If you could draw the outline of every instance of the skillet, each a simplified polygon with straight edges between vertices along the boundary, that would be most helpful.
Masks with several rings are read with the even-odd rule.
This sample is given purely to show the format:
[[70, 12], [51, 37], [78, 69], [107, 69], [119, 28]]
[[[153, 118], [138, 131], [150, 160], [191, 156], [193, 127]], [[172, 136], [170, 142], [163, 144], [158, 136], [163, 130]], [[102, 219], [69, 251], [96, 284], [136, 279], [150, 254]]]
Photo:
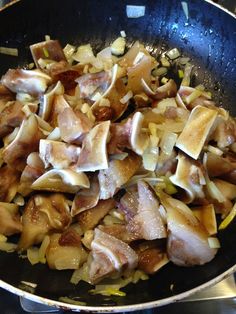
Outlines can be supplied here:
[[[231, 114], [236, 115], [236, 20], [234, 16], [210, 1], [196, 0], [187, 1], [188, 9], [185, 13], [180, 0], [141, 0], [131, 1], [89, 0], [85, 1], [77, 0], [69, 0], [61, 2], [56, 0], [20, 0], [0, 12], [0, 46], [15, 47], [19, 49], [19, 58], [0, 55], [0, 74], [4, 73], [7, 69], [25, 65], [31, 61], [29, 45], [43, 40], [46, 33], [54, 39], [59, 39], [63, 46], [67, 43], [75, 44], [90, 43], [96, 51], [109, 45], [111, 41], [118, 37], [121, 30], [126, 30], [128, 45], [138, 39], [145, 44], [154, 56], [169, 48], [178, 47], [184, 56], [190, 57], [195, 66], [194, 84], [203, 83], [207, 89], [213, 92], [216, 103], [230, 110]], [[19, 295], [23, 295], [35, 301], [68, 309], [104, 312], [116, 312], [149, 308], [162, 305], [176, 301], [217, 282], [236, 270], [236, 252], [235, 248], [236, 234], [236, 222], [233, 222], [226, 230], [219, 232], [219, 238], [222, 246], [214, 260], [206, 265], [192, 268], [177, 267], [170, 263], [147, 281], [143, 281], [135, 285], [130, 285], [125, 288], [126, 296], [105, 298], [101, 296], [91, 296], [87, 291], [92, 288], [84, 283], [75, 286], [69, 283], [72, 271], [50, 271], [46, 265], [39, 265], [31, 266], [26, 259], [21, 259], [15, 254], [0, 253], [0, 286]], [[127, 18], [126, 11], [126, 4], [132, 4], [145, 6], [145, 16], [135, 19]], [[86, 302], [87, 306], [81, 306], [62, 303], [57, 300], [64, 295], [71, 298], [77, 297]], [[33, 282], [37, 284], [34, 295], [19, 289], [21, 281]]]

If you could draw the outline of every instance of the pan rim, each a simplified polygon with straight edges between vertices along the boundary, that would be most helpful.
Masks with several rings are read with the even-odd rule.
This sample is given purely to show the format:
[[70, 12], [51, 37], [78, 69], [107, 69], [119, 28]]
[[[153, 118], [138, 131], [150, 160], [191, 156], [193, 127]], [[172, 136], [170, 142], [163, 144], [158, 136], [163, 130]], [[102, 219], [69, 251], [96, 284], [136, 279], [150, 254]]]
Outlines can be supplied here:
[[[188, 297], [198, 292], [210, 287], [214, 285], [236, 272], [236, 264], [227, 270], [219, 275], [208, 281], [194, 288], [178, 294], [166, 298], [148, 302], [137, 304], [124, 305], [120, 306], [98, 306], [76, 305], [71, 304], [58, 301], [35, 295], [20, 289], [0, 279], [0, 287], [20, 297], [23, 297], [32, 301], [65, 310], [71, 310], [75, 312], [85, 311], [91, 313], [106, 313], [129, 312], [143, 310], [154, 308], [167, 305], [171, 303], [177, 302], [183, 300]], [[227, 14], [236, 20], [236, 14], [230, 11], [221, 5], [216, 3], [211, 0], [204, 0], [205, 2], [210, 4], [223, 11]], [[0, 9], [0, 13], [4, 10], [9, 8], [22, 0], [13, 0], [7, 4]]]
[[[236, 19], [236, 13], [234, 13], [221, 5], [221, 4], [216, 3], [212, 0], [202, 0], [218, 8], [231, 16], [235, 19]], [[21, 0], [11, 0], [10, 2], [5, 5], [1, 8], [0, 7], [0, 12], [8, 8], [17, 3], [23, 1]]]
[[212, 286], [216, 284], [226, 278], [232, 274], [236, 271], [236, 264], [221, 274], [207, 282], [187, 291], [162, 299], [147, 302], [138, 304], [134, 304], [118, 306], [95, 306], [79, 305], [75, 305], [58, 301], [35, 295], [20, 289], [12, 285], [7, 283], [0, 279], [0, 287], [14, 294], [32, 301], [43, 304], [49, 306], [54, 307], [65, 310], [71, 310], [75, 312], [85, 311], [91, 313], [106, 313], [129, 312], [136, 311], [145, 310], [162, 306], [166, 305], [183, 300], [188, 297], [194, 294]]

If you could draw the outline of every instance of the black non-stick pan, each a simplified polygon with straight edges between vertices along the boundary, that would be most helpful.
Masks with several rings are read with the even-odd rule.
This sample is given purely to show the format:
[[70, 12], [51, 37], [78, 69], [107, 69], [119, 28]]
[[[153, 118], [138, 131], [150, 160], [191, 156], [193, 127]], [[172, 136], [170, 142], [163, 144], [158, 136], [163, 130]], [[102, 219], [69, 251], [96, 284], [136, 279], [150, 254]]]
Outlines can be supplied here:
[[[0, 73], [2, 74], [9, 68], [13, 68], [31, 62], [29, 45], [44, 40], [45, 34], [50, 35], [54, 39], [59, 39], [63, 45], [67, 43], [75, 44], [90, 43], [96, 51], [110, 44], [112, 40], [119, 36], [121, 30], [125, 30], [129, 44], [138, 39], [144, 43], [155, 57], [163, 50], [176, 47], [195, 64], [195, 84], [202, 83], [212, 92], [217, 103], [229, 109], [232, 114], [236, 114], [236, 18], [210, 1], [196, 0], [185, 1], [183, 11], [183, 2], [176, 0], [118, 0], [114, 1], [108, 0], [20, 0], [0, 12], [0, 46], [15, 47], [19, 49], [19, 57], [0, 55]], [[17, 254], [0, 253], [0, 285], [4, 288], [37, 301], [76, 310], [99, 311], [114, 311], [135, 310], [163, 305], [180, 299], [203, 288], [215, 283], [236, 270], [236, 222], [230, 225], [227, 229], [219, 233], [219, 238], [222, 246], [214, 260], [206, 265], [190, 268], [177, 267], [170, 263], [163, 268], [148, 281], [143, 281], [135, 285], [131, 284], [124, 289], [126, 296], [105, 298], [101, 296], [92, 296], [87, 291], [92, 288], [86, 284], [73, 285], [69, 283], [72, 271], [54, 271], [42, 264], [33, 266], [25, 259], [20, 259]], [[126, 5], [133, 5], [145, 6], [145, 15], [138, 18], [128, 18], [126, 12]], [[71, 298], [78, 297], [88, 305], [81, 306], [59, 303], [58, 299], [64, 295]], [[18, 289], [22, 281], [32, 282], [37, 284], [34, 295]]]

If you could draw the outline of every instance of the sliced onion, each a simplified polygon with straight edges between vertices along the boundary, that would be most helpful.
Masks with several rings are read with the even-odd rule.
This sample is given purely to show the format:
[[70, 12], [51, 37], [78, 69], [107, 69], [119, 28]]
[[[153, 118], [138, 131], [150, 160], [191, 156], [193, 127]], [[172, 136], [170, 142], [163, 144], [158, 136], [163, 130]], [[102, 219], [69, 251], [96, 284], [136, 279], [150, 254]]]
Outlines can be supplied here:
[[208, 240], [209, 247], [213, 249], [217, 249], [221, 247], [220, 243], [218, 239], [219, 238], [213, 237], [209, 237]]
[[58, 127], [54, 128], [53, 130], [47, 137], [48, 140], [52, 140], [56, 141], [61, 139], [60, 128]]
[[208, 145], [207, 147], [208, 151], [216, 155], [221, 156], [223, 155], [223, 151], [220, 149], [211, 145]]
[[172, 60], [177, 59], [181, 55], [178, 49], [176, 48], [174, 48], [172, 49], [165, 54]]
[[110, 160], [124, 160], [128, 155], [129, 154], [125, 152], [123, 153], [117, 154], [113, 154], [109, 156], [110, 158]]
[[86, 305], [86, 302], [84, 302], [77, 300], [67, 297], [59, 297], [59, 301], [65, 303], [76, 305], [82, 306]]
[[138, 64], [141, 60], [143, 58], [144, 54], [141, 50], [140, 53], [139, 51], [133, 62], [133, 66], [134, 65]]
[[161, 67], [156, 69], [155, 68], [152, 72], [152, 75], [156, 77], [163, 76], [161, 75], [166, 75], [168, 70], [167, 69], [166, 67]]
[[225, 219], [222, 221], [219, 227], [219, 230], [224, 229], [230, 224], [235, 217], [236, 215], [236, 203], [235, 203], [232, 209]]
[[32, 248], [27, 249], [27, 257], [29, 261], [32, 264], [30, 265], [34, 265], [38, 263], [39, 263], [39, 249], [35, 247], [30, 247]]
[[39, 262], [45, 264], [46, 262], [46, 251], [50, 243], [50, 237], [47, 235], [46, 235], [43, 240], [41, 245], [39, 249]]
[[154, 153], [155, 152], [150, 152], [145, 152], [142, 157], [143, 159], [143, 166], [146, 170], [151, 171], [155, 171], [157, 164], [159, 155], [158, 152]]
[[217, 187], [213, 181], [210, 181], [209, 178], [206, 182], [206, 183], [208, 190], [209, 193], [212, 198], [217, 200], [220, 203], [222, 203], [226, 201], [225, 197], [224, 196], [221, 192]]
[[18, 49], [16, 48], [0, 47], [0, 53], [3, 54], [9, 55], [12, 56], [18, 56]]
[[123, 104], [127, 103], [133, 96], [133, 92], [130, 90], [125, 96], [120, 99], [120, 102]]
[[161, 140], [160, 147], [163, 153], [169, 156], [171, 155], [177, 139], [178, 135], [175, 133], [171, 133], [173, 132], [165, 131]]

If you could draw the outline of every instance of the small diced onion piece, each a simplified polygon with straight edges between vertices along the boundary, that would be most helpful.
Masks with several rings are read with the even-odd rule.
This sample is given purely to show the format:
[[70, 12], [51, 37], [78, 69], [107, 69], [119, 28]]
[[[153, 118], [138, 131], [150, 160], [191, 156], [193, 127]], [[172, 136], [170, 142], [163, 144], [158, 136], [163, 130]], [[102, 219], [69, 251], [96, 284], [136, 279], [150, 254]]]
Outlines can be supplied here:
[[166, 75], [168, 70], [167, 69], [166, 67], [159, 67], [161, 68], [157, 68], [152, 71], [152, 75], [155, 77], [157, 77], [161, 76]]
[[59, 297], [59, 301], [65, 303], [76, 305], [82, 306], [86, 305], [86, 302], [84, 302], [77, 300], [72, 299], [68, 297]]
[[59, 127], [55, 127], [57, 128], [54, 128], [52, 132], [47, 136], [47, 139], [50, 140], [56, 141], [60, 140], [61, 136], [60, 132], [60, 128]]
[[51, 39], [50, 35], [45, 35], [45, 41], [50, 41]]
[[209, 152], [210, 152], [216, 155], [221, 156], [222, 156], [223, 152], [222, 150], [218, 148], [211, 145], [208, 145], [207, 147]]
[[22, 281], [20, 282], [24, 285], [26, 285], [35, 289], [37, 286], [37, 284], [35, 283], [30, 282], [26, 281]]
[[111, 45], [111, 50], [112, 54], [116, 55], [120, 55], [124, 54], [125, 48], [126, 43], [125, 38], [121, 37], [118, 37]]
[[70, 61], [72, 57], [72, 56], [74, 53], [76, 49], [76, 47], [72, 45], [68, 44], [64, 47], [63, 51], [67, 60]]
[[160, 60], [163, 67], [170, 67], [170, 62], [164, 57], [163, 56]]
[[155, 150], [145, 152], [142, 157], [143, 157], [143, 165], [146, 170], [151, 171], [155, 171], [157, 165], [159, 154], [158, 148], [156, 148], [156, 152], [153, 151]]
[[16, 244], [7, 242], [0, 242], [0, 251], [10, 252], [14, 252], [16, 250], [17, 246]]
[[163, 153], [167, 155], [171, 155], [172, 152], [178, 136], [177, 135], [176, 133], [171, 133], [173, 132], [165, 131], [161, 140], [160, 147], [161, 148]]
[[133, 96], [133, 92], [131, 90], [129, 91], [128, 92], [125, 96], [120, 99], [120, 102], [123, 104], [127, 103]]
[[16, 205], [23, 206], [25, 203], [23, 196], [21, 194], [17, 194], [14, 198], [13, 201]]
[[133, 62], [133, 66], [134, 65], [138, 64], [141, 60], [143, 58], [144, 54], [143, 52], [138, 52], [138, 53], [135, 58]]
[[179, 56], [180, 58], [180, 53], [178, 49], [176, 48], [174, 48], [172, 49], [165, 54], [172, 60], [177, 59]]
[[0, 234], [0, 242], [7, 242], [7, 237], [2, 234]]
[[222, 203], [226, 201], [225, 197], [224, 196], [220, 190], [218, 188], [213, 181], [210, 181], [209, 178], [206, 182], [206, 183], [208, 190], [209, 193], [212, 198], [217, 200], [220, 203]]
[[93, 241], [94, 235], [94, 231], [92, 230], [87, 230], [84, 234], [84, 236], [81, 241], [82, 241], [83, 245], [87, 248], [91, 250], [91, 242]]
[[209, 247], [213, 249], [217, 249], [221, 247], [220, 243], [218, 239], [219, 238], [213, 237], [209, 237], [208, 240]]
[[18, 56], [18, 49], [16, 48], [0, 47], [0, 53], [3, 54], [9, 55], [12, 56]]
[[83, 266], [78, 269], [77, 269], [74, 271], [70, 280], [71, 283], [76, 285], [77, 284], [82, 280], [86, 282], [89, 282], [89, 268], [87, 263], [84, 263]]
[[36, 265], [35, 264], [39, 263], [39, 249], [35, 247], [30, 247], [32, 248], [27, 249], [27, 257], [29, 261], [32, 265]]
[[44, 238], [42, 243], [39, 249], [39, 262], [44, 264], [46, 263], [46, 259], [45, 254], [46, 256], [46, 251], [50, 243], [50, 238], [47, 234]]
[[120, 31], [121, 38], [122, 37], [124, 37], [125, 39], [126, 35], [126, 34], [124, 30]]
[[202, 95], [202, 91], [195, 89], [190, 95], [185, 97], [185, 100], [186, 104], [189, 104], [198, 98]]

